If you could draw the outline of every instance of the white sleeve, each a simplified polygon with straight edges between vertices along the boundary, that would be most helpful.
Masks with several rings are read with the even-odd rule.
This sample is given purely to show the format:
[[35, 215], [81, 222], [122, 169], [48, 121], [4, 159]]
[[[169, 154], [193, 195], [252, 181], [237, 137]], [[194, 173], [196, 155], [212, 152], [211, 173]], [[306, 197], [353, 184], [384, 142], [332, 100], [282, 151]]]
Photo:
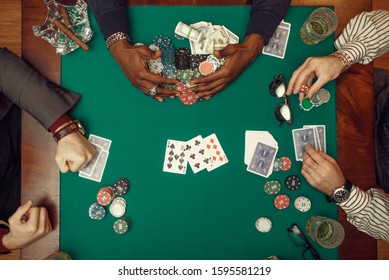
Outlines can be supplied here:
[[360, 63], [361, 64], [369, 64], [373, 59], [382, 55], [389, 50], [389, 11], [381, 10], [376, 10], [369, 12], [364, 12], [354, 17], [347, 25], [335, 42], [336, 49], [344, 55], [348, 59], [350, 64]]
[[382, 239], [389, 243], [389, 199], [380, 189], [372, 188], [365, 192], [357, 187], [353, 186], [350, 194], [350, 198], [345, 202], [339, 204], [347, 214], [347, 220], [359, 230], [366, 233], [376, 239]]

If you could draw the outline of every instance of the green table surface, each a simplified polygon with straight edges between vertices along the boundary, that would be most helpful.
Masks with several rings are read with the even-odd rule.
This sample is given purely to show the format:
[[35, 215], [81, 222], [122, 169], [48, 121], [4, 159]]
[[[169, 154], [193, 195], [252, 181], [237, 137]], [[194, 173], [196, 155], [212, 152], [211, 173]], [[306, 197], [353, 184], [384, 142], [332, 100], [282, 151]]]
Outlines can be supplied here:
[[[104, 40], [93, 17], [89, 14], [92, 27], [95, 32], [90, 43], [90, 51], [77, 50], [62, 57], [62, 85], [84, 95], [72, 114], [81, 120], [88, 132], [112, 140], [109, 157], [101, 183], [84, 179], [73, 173], [61, 175], [60, 205], [60, 249], [67, 252], [75, 259], [258, 259], [274, 255], [281, 259], [302, 259], [303, 248], [295, 247], [290, 240], [286, 229], [295, 222], [303, 229], [307, 219], [313, 215], [323, 215], [337, 219], [337, 206], [326, 202], [324, 195], [313, 189], [301, 175], [301, 162], [296, 162], [293, 145], [292, 129], [315, 124], [326, 125], [327, 154], [336, 157], [336, 138], [335, 85], [332, 81], [324, 87], [331, 92], [331, 102], [307, 112], [300, 109], [297, 95], [291, 97], [293, 124], [280, 127], [274, 116], [274, 109], [281, 101], [270, 95], [268, 88], [275, 74], [283, 74], [287, 82], [296, 68], [303, 63], [308, 56], [319, 56], [329, 54], [334, 50], [332, 36], [315, 46], [307, 46], [299, 39], [299, 29], [303, 22], [316, 7], [290, 7], [284, 21], [292, 23], [285, 59], [261, 55], [245, 71], [237, 80], [209, 101], [199, 102], [192, 106], [184, 106], [178, 98], [161, 103], [143, 94], [129, 82], [105, 46]], [[190, 46], [187, 40], [180, 41], [174, 38], [174, 28], [178, 21], [189, 23], [208, 21], [226, 26], [243, 39], [251, 6], [132, 6], [128, 8], [132, 42], [142, 42], [149, 45], [156, 35], [163, 34], [172, 38], [175, 47]], [[202, 171], [194, 175], [189, 166], [185, 176], [162, 171], [167, 139], [186, 141], [198, 135], [205, 137], [212, 133], [216, 134], [230, 162], [210, 172]], [[244, 163], [245, 130], [268, 130], [278, 142], [279, 148], [277, 157], [286, 156], [292, 159], [292, 168], [288, 171], [275, 172], [267, 179], [248, 172]], [[101, 221], [93, 220], [88, 217], [88, 208], [95, 201], [98, 188], [113, 184], [120, 177], [128, 177], [132, 186], [124, 197], [127, 202], [126, 216], [131, 222], [131, 228], [126, 234], [118, 235], [113, 230], [114, 217], [109, 214]], [[262, 188], [265, 182], [274, 178], [284, 183], [285, 178], [292, 174], [301, 176], [302, 184], [298, 190], [290, 191], [283, 186], [281, 192], [291, 197], [291, 205], [286, 210], [275, 209], [273, 202], [275, 195], [267, 195]], [[312, 208], [306, 213], [299, 212], [293, 205], [294, 198], [302, 195], [308, 197], [312, 203]], [[255, 226], [256, 218], [265, 216], [272, 220], [273, 226], [269, 233], [260, 233]], [[338, 249], [324, 249], [311, 240], [315, 248], [323, 259], [338, 259]]]

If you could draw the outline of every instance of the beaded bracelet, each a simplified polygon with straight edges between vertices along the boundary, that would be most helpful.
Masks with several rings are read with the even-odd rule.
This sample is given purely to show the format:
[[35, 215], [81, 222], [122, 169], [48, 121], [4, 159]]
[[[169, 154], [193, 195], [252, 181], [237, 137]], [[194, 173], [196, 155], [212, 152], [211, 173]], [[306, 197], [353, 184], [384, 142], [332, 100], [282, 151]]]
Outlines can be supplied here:
[[341, 61], [343, 65], [343, 69], [342, 72], [346, 71], [348, 69], [352, 66], [353, 63], [350, 57], [344, 52], [338, 51], [333, 53], [329, 56], [333, 56], [336, 57]]
[[106, 40], [106, 47], [109, 49], [112, 45], [113, 44], [120, 40], [125, 40], [130, 41], [129, 38], [128, 34], [124, 32], [117, 32], [109, 36]]

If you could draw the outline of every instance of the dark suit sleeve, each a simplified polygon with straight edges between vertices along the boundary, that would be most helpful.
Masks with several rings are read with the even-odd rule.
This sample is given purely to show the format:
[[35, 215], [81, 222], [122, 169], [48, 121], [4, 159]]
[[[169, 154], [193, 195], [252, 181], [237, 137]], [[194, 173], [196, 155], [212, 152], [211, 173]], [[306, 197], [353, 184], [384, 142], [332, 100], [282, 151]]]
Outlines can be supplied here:
[[279, 24], [286, 14], [291, 1], [292, 0], [253, 0], [250, 13], [250, 17], [246, 31], [246, 35], [253, 33], [255, 33], [261, 36], [265, 40], [265, 44], [267, 44]]
[[91, 10], [99, 26], [100, 30], [103, 35], [105, 39], [111, 35], [117, 32], [124, 32], [129, 34], [128, 22], [127, 9], [127, 5], [125, 0], [89, 0], [88, 3]]
[[81, 97], [80, 95], [69, 91], [50, 81], [36, 71], [29, 65], [20, 58], [5, 48], [0, 49], [0, 92], [2, 93], [23, 110], [29, 113], [43, 125], [47, 130], [58, 119], [67, 112], [74, 107]]

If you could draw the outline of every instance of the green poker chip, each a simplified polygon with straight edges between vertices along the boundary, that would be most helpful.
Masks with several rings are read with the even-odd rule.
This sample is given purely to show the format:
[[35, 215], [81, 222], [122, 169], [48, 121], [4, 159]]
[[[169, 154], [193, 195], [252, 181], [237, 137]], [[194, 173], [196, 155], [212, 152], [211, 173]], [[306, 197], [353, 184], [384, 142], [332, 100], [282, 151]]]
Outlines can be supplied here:
[[279, 181], [275, 180], [271, 180], [271, 181], [266, 182], [264, 186], [264, 190], [266, 194], [272, 195], [273, 194], [277, 194], [281, 189], [281, 185]]
[[300, 107], [305, 111], [309, 111], [313, 108], [313, 104], [312, 104], [310, 99], [309, 98], [305, 98], [301, 101], [300, 102]]
[[129, 223], [127, 219], [125, 218], [118, 218], [114, 223], [113, 227], [114, 231], [118, 234], [122, 234], [126, 233], [129, 227]]
[[278, 172], [276, 171], [280, 171], [283, 165], [282, 160], [280, 158], [276, 158], [274, 162], [273, 169], [273, 171]]

